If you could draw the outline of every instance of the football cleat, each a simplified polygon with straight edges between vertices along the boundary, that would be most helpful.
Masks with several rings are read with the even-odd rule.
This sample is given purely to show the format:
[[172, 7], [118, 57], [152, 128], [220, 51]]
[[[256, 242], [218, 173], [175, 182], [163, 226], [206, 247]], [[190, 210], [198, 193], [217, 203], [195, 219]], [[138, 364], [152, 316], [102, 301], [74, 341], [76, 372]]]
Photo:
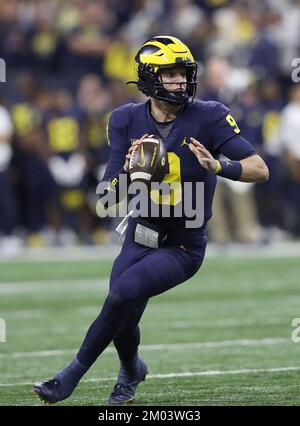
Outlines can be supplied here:
[[139, 359], [138, 371], [133, 376], [129, 377], [124, 368], [121, 367], [118, 379], [118, 381], [114, 387], [109, 399], [109, 405], [124, 405], [131, 402], [135, 399], [135, 395], [136, 389], [139, 383], [145, 380], [148, 370], [147, 366], [143, 360]]
[[68, 386], [64, 386], [60, 380], [53, 377], [52, 379], [42, 382], [37, 383], [33, 385], [33, 394], [37, 396], [44, 402], [48, 404], [53, 404], [57, 402], [61, 401], [67, 398], [71, 395], [73, 391], [76, 386], [71, 386], [69, 383]]

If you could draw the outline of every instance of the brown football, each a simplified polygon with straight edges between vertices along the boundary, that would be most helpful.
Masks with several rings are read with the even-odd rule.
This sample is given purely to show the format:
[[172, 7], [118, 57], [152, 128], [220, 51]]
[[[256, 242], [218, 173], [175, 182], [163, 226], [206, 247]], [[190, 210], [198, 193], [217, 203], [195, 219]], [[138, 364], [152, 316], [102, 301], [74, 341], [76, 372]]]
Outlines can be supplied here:
[[152, 182], [161, 182], [168, 171], [168, 167], [167, 154], [163, 143], [160, 137], [156, 135], [150, 135], [143, 140], [136, 151], [134, 151], [130, 159], [129, 166], [129, 173], [132, 182], [140, 181], [145, 183], [148, 185]]

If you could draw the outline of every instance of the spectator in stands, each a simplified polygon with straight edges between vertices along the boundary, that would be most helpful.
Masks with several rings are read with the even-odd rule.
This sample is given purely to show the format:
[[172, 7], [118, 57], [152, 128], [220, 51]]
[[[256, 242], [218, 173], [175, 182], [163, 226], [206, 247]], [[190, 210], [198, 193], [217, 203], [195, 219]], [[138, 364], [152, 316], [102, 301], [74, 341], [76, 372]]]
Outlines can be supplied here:
[[289, 230], [298, 236], [300, 236], [300, 217], [299, 213], [300, 209], [300, 142], [299, 138], [300, 130], [300, 88], [299, 84], [295, 84], [291, 89], [290, 94], [290, 101], [286, 107], [282, 110], [281, 119], [280, 132], [283, 154], [284, 164], [286, 168], [285, 181], [285, 201], [284, 205], [286, 206], [285, 217], [286, 222], [285, 225]]
[[17, 222], [17, 208], [12, 179], [10, 166], [10, 162], [13, 154], [11, 144], [13, 131], [13, 127], [9, 111], [7, 109], [3, 104], [3, 100], [0, 96], [0, 213], [0, 255], [6, 255], [17, 254], [21, 248], [21, 240], [13, 235]]
[[[11, 136], [12, 158], [10, 166], [14, 177], [10, 187], [16, 196], [14, 229], [21, 229], [29, 245], [36, 246], [44, 244], [45, 229], [53, 227], [53, 218], [49, 222], [49, 210], [57, 186], [48, 166], [49, 155], [56, 156], [49, 148], [49, 121], [69, 117], [75, 130], [74, 139], [79, 138], [79, 152], [83, 155], [86, 169], [83, 180], [87, 181], [84, 191], [88, 194], [89, 208], [83, 206], [86, 215], [80, 231], [74, 221], [71, 227], [87, 241], [99, 224], [92, 213], [95, 197], [91, 195], [106, 159], [105, 126], [109, 111], [126, 102], [144, 100], [144, 96], [140, 92], [136, 95], [124, 82], [135, 79], [131, 67], [127, 67], [138, 45], [153, 35], [167, 33], [181, 36], [191, 47], [198, 65], [200, 79], [198, 95], [201, 99], [221, 101], [230, 107], [242, 130], [265, 158], [270, 170], [269, 182], [255, 187], [256, 208], [265, 239], [272, 240], [282, 229], [299, 234], [298, 216], [297, 145], [291, 132], [285, 124], [291, 120], [298, 120], [296, 88], [292, 92], [292, 100], [280, 116], [286, 102], [285, 96], [291, 83], [291, 60], [300, 55], [300, 0], [237, 1], [229, 0], [186, 0], [182, 1], [156, 0], [21, 0], [0, 1], [0, 58], [5, 58], [7, 82], [0, 85], [6, 100], [3, 107], [10, 112], [13, 125]], [[58, 102], [62, 106], [71, 95], [70, 111], [57, 108]], [[236, 188], [226, 188], [225, 198], [230, 199]], [[66, 228], [66, 215], [60, 215], [61, 228]], [[234, 237], [245, 241], [249, 238], [244, 235]], [[64, 89], [67, 93], [58, 95], [58, 89]], [[234, 238], [231, 231], [225, 239]], [[246, 195], [238, 192], [236, 199]], [[257, 222], [252, 214], [253, 228]], [[258, 87], [249, 86], [257, 81]], [[292, 122], [289, 129], [298, 125]], [[4, 190], [0, 188], [1, 199]]]

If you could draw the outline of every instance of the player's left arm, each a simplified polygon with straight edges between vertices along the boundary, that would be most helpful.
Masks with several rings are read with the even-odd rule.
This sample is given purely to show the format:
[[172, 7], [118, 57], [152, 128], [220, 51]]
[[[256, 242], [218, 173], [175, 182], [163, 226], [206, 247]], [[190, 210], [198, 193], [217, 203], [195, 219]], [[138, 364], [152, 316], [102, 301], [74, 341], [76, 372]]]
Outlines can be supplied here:
[[[221, 162], [213, 157], [212, 155], [200, 142], [193, 138], [191, 138], [191, 142], [189, 145], [190, 150], [195, 154], [201, 166], [213, 174], [217, 174], [222, 176], [222, 172], [226, 168], [238, 173], [235, 176], [239, 178], [234, 180], [238, 180], [244, 182], [264, 182], [268, 180], [269, 176], [269, 171], [263, 159], [258, 154], [253, 154], [241, 160], [226, 160]], [[238, 177], [239, 171], [240, 173], [240, 177]]]

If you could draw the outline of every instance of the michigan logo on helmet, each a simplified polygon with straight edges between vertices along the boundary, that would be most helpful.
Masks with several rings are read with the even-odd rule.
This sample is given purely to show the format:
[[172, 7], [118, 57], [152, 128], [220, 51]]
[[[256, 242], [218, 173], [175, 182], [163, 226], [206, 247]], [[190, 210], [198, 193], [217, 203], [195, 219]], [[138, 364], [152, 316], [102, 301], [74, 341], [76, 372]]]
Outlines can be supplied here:
[[[158, 36], [150, 39], [144, 43], [135, 56], [135, 68], [137, 81], [127, 83], [133, 83], [137, 84], [138, 89], [148, 96], [163, 100], [173, 104], [183, 104], [193, 101], [195, 96], [197, 84], [196, 80], [197, 76], [197, 65], [188, 47], [177, 38], [170, 36]], [[186, 70], [186, 89], [183, 91], [178, 91], [172, 92], [165, 89], [160, 78], [160, 72], [165, 69], [175, 68], [182, 67]]]

